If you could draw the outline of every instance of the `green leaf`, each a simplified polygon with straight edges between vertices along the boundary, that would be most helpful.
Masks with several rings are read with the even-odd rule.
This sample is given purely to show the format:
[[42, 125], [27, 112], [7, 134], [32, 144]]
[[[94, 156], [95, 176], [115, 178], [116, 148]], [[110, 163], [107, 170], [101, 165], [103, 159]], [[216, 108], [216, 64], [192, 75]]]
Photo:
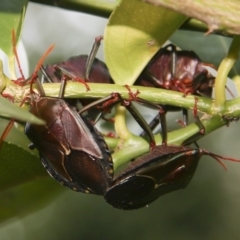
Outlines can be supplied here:
[[44, 121], [36, 117], [27, 111], [13, 104], [6, 99], [1, 96], [0, 97], [0, 107], [1, 111], [0, 112], [0, 116], [11, 118], [13, 118], [17, 120], [22, 121], [39, 124], [44, 124]]
[[44, 176], [44, 177], [48, 176], [45, 170], [41, 164], [38, 156], [31, 154], [23, 148], [17, 145], [4, 142], [1, 149], [0, 176], [0, 191], [4, 190], [8, 188], [22, 184], [26, 182], [32, 181], [38, 177]]
[[[28, 146], [30, 142], [26, 136], [23, 131], [23, 127], [21, 125], [17, 127], [13, 127], [2, 146], [0, 150], [0, 191], [28, 182], [40, 177], [46, 177], [47, 174], [40, 161], [37, 151], [30, 150]], [[0, 119], [0, 132], [2, 132], [8, 122], [7, 120]]]
[[7, 190], [0, 193], [1, 204], [0, 205], [0, 223], [14, 217], [20, 217], [30, 213], [36, 211], [41, 208], [47, 204], [51, 201], [57, 196], [64, 191], [64, 188], [62, 187], [49, 177], [41, 179], [36, 179], [32, 182], [27, 183]]
[[105, 59], [111, 75], [113, 78], [116, 84], [125, 84], [132, 85], [134, 82], [148, 62], [170, 36], [186, 19], [186, 17], [175, 12], [162, 8], [160, 9], [156, 7], [138, 0], [123, 0], [120, 4], [114, 11], [111, 16], [104, 35], [104, 45]]
[[0, 3], [0, 37], [1, 35], [0, 42], [0, 48], [9, 56], [13, 55], [12, 50], [12, 42], [11, 40], [12, 30], [14, 30], [16, 35], [16, 39], [18, 39], [20, 34], [23, 21], [28, 0], [1, 0]]

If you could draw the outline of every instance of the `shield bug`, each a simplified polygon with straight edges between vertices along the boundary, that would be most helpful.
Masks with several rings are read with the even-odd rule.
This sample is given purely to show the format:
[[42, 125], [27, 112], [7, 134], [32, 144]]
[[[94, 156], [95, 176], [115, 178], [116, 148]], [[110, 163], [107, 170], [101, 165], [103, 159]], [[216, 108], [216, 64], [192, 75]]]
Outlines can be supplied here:
[[[95, 38], [95, 40], [89, 55], [81, 55], [72, 57], [63, 62], [56, 63], [52, 65], [48, 65], [45, 67], [43, 67], [44, 78], [43, 81], [52, 82], [60, 82], [62, 77], [64, 77], [67, 79], [77, 80], [78, 78], [83, 79], [86, 83], [90, 82], [91, 83], [109, 83], [107, 84], [113, 83], [113, 81], [105, 64], [105, 63], [98, 59], [96, 57], [97, 52], [101, 43], [102, 37], [100, 36]], [[95, 100], [88, 99], [67, 99], [66, 101], [73, 106], [76, 106], [79, 100], [84, 107]], [[97, 108], [89, 109], [88, 114], [91, 120], [93, 120], [100, 114]]]
[[[165, 144], [154, 147], [149, 153], [137, 158], [122, 171], [116, 175], [114, 177], [112, 184], [104, 195], [105, 198], [108, 203], [117, 208], [128, 210], [137, 209], [146, 206], [157, 199], [158, 197], [176, 190], [184, 188], [188, 185], [194, 174], [198, 165], [199, 159], [204, 155], [210, 156], [216, 160], [225, 168], [227, 168], [221, 160], [226, 160], [240, 162], [240, 160], [221, 156], [200, 148], [192, 148], [188, 146], [169, 146]], [[133, 94], [129, 88], [128, 88], [132, 96], [136, 101], [138, 100], [137, 96]], [[204, 127], [201, 123], [200, 128], [200, 133]], [[189, 143], [186, 140], [184, 144]]]
[[28, 138], [32, 141], [33, 145], [39, 152], [42, 163], [50, 175], [63, 185], [73, 190], [87, 193], [102, 194], [105, 192], [112, 180], [113, 168], [111, 155], [107, 146], [102, 136], [97, 130], [84, 116], [80, 116], [77, 112], [62, 99], [65, 80], [62, 80], [62, 89], [59, 93], [59, 98], [46, 97], [43, 90], [39, 88], [40, 96], [33, 93], [34, 100], [29, 111], [36, 116], [44, 120], [46, 124], [42, 126], [26, 123], [25, 132]]
[[203, 63], [197, 55], [192, 51], [180, 50], [182, 51], [177, 51], [175, 46], [173, 44], [169, 44], [163, 48], [161, 48], [146, 67], [136, 82], [137, 85], [141, 85], [145, 86], [162, 88], [180, 92], [182, 92], [185, 96], [189, 94], [193, 94], [202, 96], [211, 97], [212, 93], [212, 88], [214, 84], [214, 78], [208, 71], [205, 67], [212, 64]]
[[[175, 91], [182, 92], [184, 96], [191, 94], [208, 97], [210, 98], [212, 95], [212, 88], [214, 84], [214, 78], [208, 71], [205, 67], [208, 66], [212, 66], [211, 64], [205, 63], [201, 61], [197, 54], [192, 51], [180, 50], [182, 51], [177, 51], [175, 46], [173, 44], [169, 44], [159, 50], [143, 71], [137, 80], [135, 84], [144, 86], [161, 88]], [[182, 109], [183, 115], [183, 125], [188, 125], [188, 113], [186, 109]], [[165, 112], [170, 111], [176, 111], [181, 110], [177, 107], [171, 106], [161, 106], [164, 108]], [[158, 120], [155, 118], [150, 124], [151, 128], [153, 129], [158, 125]]]
[[226, 169], [225, 165], [220, 160], [226, 160], [239, 162], [239, 160], [220, 156], [199, 148], [193, 148], [186, 146], [175, 146], [159, 145], [154, 148], [148, 153], [136, 159], [126, 167], [126, 169], [115, 176], [112, 185], [104, 195], [107, 202], [116, 208], [127, 210], [132, 210], [147, 206], [161, 196], [176, 190], [186, 188], [193, 176], [198, 165], [199, 160], [202, 155], [209, 155], [218, 161]]
[[48, 76], [44, 76], [46, 81], [53, 82], [60, 82], [62, 77], [63, 71], [62, 73], [61, 69], [65, 70], [66, 74], [71, 74], [71, 77], [79, 77], [87, 82], [100, 83], [114, 83], [104, 62], [96, 58], [96, 55], [102, 39], [102, 37], [96, 37], [93, 45], [89, 55], [81, 55], [72, 57], [63, 62], [56, 63], [52, 65], [47, 65], [44, 69]]

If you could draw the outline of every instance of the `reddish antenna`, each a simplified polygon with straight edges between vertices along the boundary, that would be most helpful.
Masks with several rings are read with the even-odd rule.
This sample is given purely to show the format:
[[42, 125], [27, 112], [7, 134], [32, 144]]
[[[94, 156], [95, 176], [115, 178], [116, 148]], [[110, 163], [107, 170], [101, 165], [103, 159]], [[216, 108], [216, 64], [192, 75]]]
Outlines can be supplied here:
[[36, 80], [37, 74], [38, 72], [46, 58], [53, 49], [55, 46], [56, 45], [51, 45], [47, 50], [42, 56], [36, 65], [33, 73], [31, 76], [30, 81], [30, 93], [33, 93], [34, 92], [32, 88], [32, 86], [34, 82], [35, 78]]
[[16, 45], [17, 45], [16, 41], [16, 37], [15, 32], [16, 31], [12, 30], [12, 44], [14, 56], [15, 56], [18, 67], [21, 77], [21, 78], [14, 81], [17, 84], [22, 85], [24, 83], [25, 79], [25, 77], [22, 70], [18, 55]]

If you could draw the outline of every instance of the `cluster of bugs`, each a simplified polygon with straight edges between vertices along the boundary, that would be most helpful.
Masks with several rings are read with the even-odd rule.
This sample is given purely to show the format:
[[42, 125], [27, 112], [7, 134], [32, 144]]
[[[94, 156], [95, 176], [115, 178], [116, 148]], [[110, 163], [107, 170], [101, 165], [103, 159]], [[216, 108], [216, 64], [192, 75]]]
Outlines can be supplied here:
[[[89, 102], [81, 100], [64, 100], [64, 93], [65, 84], [68, 79], [72, 79], [86, 85], [86, 90], [89, 90], [88, 82], [109, 83], [113, 82], [105, 64], [101, 61], [95, 58], [96, 50], [100, 44], [101, 38], [96, 38], [93, 50], [89, 55], [80, 55], [58, 64], [42, 67], [43, 57], [29, 80], [31, 103], [30, 112], [45, 121], [45, 125], [38, 125], [27, 123], [25, 127], [25, 133], [32, 143], [29, 147], [38, 149], [42, 164], [50, 175], [62, 185], [75, 191], [100, 195], [104, 196], [105, 200], [114, 207], [129, 210], [144, 207], [166, 193], [186, 187], [195, 173], [201, 155], [208, 155], [212, 157], [225, 167], [221, 160], [239, 161], [234, 159], [220, 156], [197, 147], [193, 148], [189, 146], [173, 146], [167, 144], [167, 128], [165, 116], [167, 111], [176, 110], [171, 106], [154, 105], [159, 109], [160, 122], [162, 129], [162, 144], [157, 146], [152, 131], [156, 124], [156, 120], [149, 125], [133, 105], [132, 101], [153, 105], [131, 92], [131, 88], [127, 87], [130, 95], [129, 99], [123, 99], [119, 93], [114, 93], [104, 98]], [[137, 85], [156, 87], [178, 91], [183, 93], [183, 97], [189, 94], [211, 97], [214, 77], [204, 68], [204, 64], [194, 52], [186, 51], [177, 51], [175, 46], [171, 44], [161, 49], [146, 67], [136, 81]], [[148, 138], [150, 149], [148, 153], [135, 159], [123, 170], [115, 174], [111, 153], [102, 135], [90, 119], [95, 117], [96, 109], [111, 108], [118, 103], [127, 108], [137, 122], [141, 126]], [[38, 75], [38, 70], [41, 70], [44, 82], [61, 82], [61, 88], [57, 98], [47, 97], [41, 85]], [[200, 134], [204, 134], [204, 128], [196, 115]], [[187, 113], [184, 108], [184, 124], [187, 125]], [[38, 94], [32, 88], [33, 83], [37, 83]], [[86, 111], [90, 114], [91, 118], [85, 116]]]

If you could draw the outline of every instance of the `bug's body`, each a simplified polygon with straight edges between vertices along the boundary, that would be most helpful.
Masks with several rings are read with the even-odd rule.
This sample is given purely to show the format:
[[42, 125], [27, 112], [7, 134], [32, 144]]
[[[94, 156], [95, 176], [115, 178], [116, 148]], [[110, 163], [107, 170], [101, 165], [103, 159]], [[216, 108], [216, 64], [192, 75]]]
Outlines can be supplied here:
[[75, 56], [70, 58], [63, 62], [61, 62], [51, 65], [46, 65], [45, 70], [51, 79], [52, 82], [60, 82], [61, 78], [61, 76], [54, 66], [56, 66], [60, 67], [64, 69], [68, 72], [71, 73], [76, 76], [81, 77], [86, 81], [88, 82], [97, 83], [113, 83], [113, 81], [105, 64], [105, 63], [100, 60], [96, 58], [95, 57], [92, 65], [88, 79], [85, 79], [86, 66], [88, 58], [88, 55], [78, 55], [80, 56]]
[[26, 134], [40, 153], [44, 165], [53, 177], [57, 179], [60, 183], [77, 191], [94, 193], [97, 194], [103, 194], [112, 180], [113, 168], [111, 155], [103, 138], [94, 126], [86, 119], [71, 108], [68, 105], [64, 100], [55, 98], [43, 97], [34, 103], [30, 110], [34, 115], [44, 120], [46, 124], [42, 126], [27, 123], [25, 130]]
[[[177, 51], [175, 46], [173, 44], [169, 44], [159, 50], [146, 67], [141, 74], [137, 80], [135, 85], [140, 85], [144, 86], [161, 88], [175, 91], [182, 92], [184, 96], [191, 94], [208, 97], [211, 98], [212, 94], [212, 90], [214, 82], [214, 78], [207, 70], [205, 66], [210, 64], [203, 63], [197, 55], [197, 54], [192, 51], [180, 50], [182, 51]], [[168, 105], [161, 105], [166, 114], [169, 111], [177, 111], [182, 110], [183, 116], [183, 125], [188, 125], [188, 114], [187, 109], [177, 107]], [[157, 126], [159, 122], [157, 117], [155, 117], [150, 124], [150, 128], [153, 129]], [[201, 125], [200, 121], [196, 113], [194, 116], [198, 125]], [[193, 112], [197, 112], [197, 104], [195, 107], [196, 110]], [[140, 135], [144, 136], [144, 132]]]
[[128, 210], [140, 208], [145, 206], [154, 201], [159, 197], [172, 191], [184, 188], [188, 185], [194, 174], [198, 164], [201, 154], [201, 149], [193, 149], [189, 147], [160, 145], [155, 147], [152, 151], [138, 158], [127, 166], [125, 170], [115, 177], [112, 185], [105, 194], [106, 201], [117, 208]]
[[175, 46], [172, 44], [170, 44], [165, 47], [160, 49], [158, 53], [154, 56], [138, 79], [136, 84], [145, 86], [162, 88], [180, 92], [184, 93], [184, 95], [191, 94], [200, 95], [204, 96], [211, 97], [212, 93], [213, 82], [214, 78], [207, 70], [204, 66], [207, 65], [201, 61], [197, 54], [192, 51], [180, 50], [182, 51], [177, 51]]
[[[64, 70], [68, 73], [81, 79], [88, 83], [109, 83], [107, 84], [113, 83], [113, 81], [105, 64], [105, 63], [96, 58], [94, 58], [89, 75], [87, 80], [85, 74], [88, 67], [86, 66], [89, 56], [87, 55], [80, 55], [78, 56], [72, 57], [63, 62], [61, 62], [51, 65], [47, 65], [44, 69], [50, 80], [57, 83], [61, 81], [62, 76], [62, 72], [57, 70], [56, 66]], [[92, 99], [67, 99], [66, 101], [72, 106], [76, 106], [79, 100], [83, 106], [85, 106], [95, 101]], [[96, 107], [88, 111], [88, 114], [91, 120], [95, 120], [95, 118], [99, 115], [99, 111]]]

